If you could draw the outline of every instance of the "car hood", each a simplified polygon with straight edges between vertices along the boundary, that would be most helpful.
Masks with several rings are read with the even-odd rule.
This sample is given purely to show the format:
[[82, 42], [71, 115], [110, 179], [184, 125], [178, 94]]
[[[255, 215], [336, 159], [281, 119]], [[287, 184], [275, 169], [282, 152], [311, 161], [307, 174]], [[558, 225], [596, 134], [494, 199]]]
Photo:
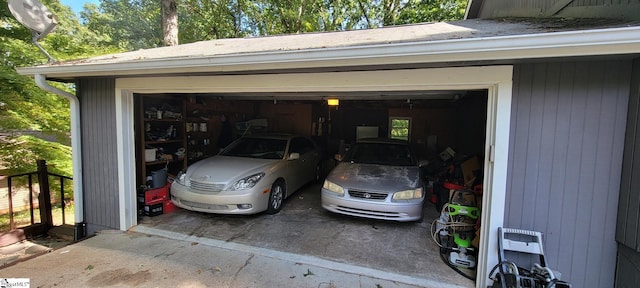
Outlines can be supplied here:
[[327, 178], [330, 181], [349, 189], [359, 189], [371, 191], [384, 191], [388, 192], [399, 191], [410, 189], [414, 189], [421, 186], [420, 175], [420, 171], [418, 167], [408, 166], [390, 166], [342, 162], [335, 167]]
[[187, 175], [188, 179], [201, 182], [216, 183], [226, 183], [239, 178], [261, 172], [265, 172], [280, 160], [250, 158], [244, 157], [214, 156], [195, 163], [187, 169]]

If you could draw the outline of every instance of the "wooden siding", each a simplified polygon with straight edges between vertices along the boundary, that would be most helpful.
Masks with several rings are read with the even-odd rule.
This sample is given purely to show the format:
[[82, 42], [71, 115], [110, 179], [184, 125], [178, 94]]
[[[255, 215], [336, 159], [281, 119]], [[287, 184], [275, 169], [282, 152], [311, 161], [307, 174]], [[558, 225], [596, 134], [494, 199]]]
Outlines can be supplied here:
[[616, 232], [616, 240], [622, 244], [640, 253], [640, 208], [640, 176], [640, 143], [640, 60], [636, 60], [634, 66], [629, 105], [627, 123], [627, 132], [625, 142], [623, 166], [620, 192], [617, 229]]
[[540, 231], [544, 234], [544, 246], [549, 266], [562, 273], [562, 279], [570, 281], [576, 287], [613, 287], [616, 258], [615, 228], [622, 161], [631, 67], [630, 62], [620, 61], [603, 62], [550, 63], [518, 65], [514, 67], [514, 82], [508, 182], [505, 212], [505, 226]]
[[625, 142], [623, 166], [621, 182], [616, 234], [616, 240], [620, 243], [618, 252], [616, 287], [636, 287], [640, 279], [640, 208], [640, 167], [640, 155], [639, 151], [640, 145], [640, 58], [634, 62], [633, 68], [631, 89], [627, 121], [627, 132]]
[[87, 225], [87, 235], [94, 234], [97, 230], [108, 229], [119, 229], [118, 186], [116, 138], [115, 101], [114, 93], [115, 89], [115, 79], [87, 79], [79, 81], [78, 89], [81, 112], [83, 180], [83, 188], [85, 208], [85, 221]]

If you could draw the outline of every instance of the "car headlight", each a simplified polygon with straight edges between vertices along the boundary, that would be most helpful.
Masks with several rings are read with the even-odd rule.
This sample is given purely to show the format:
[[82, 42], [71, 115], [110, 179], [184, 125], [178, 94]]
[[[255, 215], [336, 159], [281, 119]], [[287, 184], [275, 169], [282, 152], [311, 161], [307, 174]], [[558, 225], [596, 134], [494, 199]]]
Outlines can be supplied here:
[[421, 188], [416, 188], [418, 189], [406, 190], [394, 193], [393, 198], [393, 200], [404, 200], [417, 199], [422, 198], [423, 194], [423, 189]]
[[343, 187], [332, 182], [327, 180], [325, 180], [323, 186], [323, 188], [327, 190], [328, 191], [341, 195], [344, 195], [344, 191]]
[[241, 179], [235, 182], [230, 188], [230, 190], [243, 190], [250, 189], [253, 187], [264, 177], [265, 173], [259, 173]]
[[186, 185], [186, 171], [180, 171], [174, 180], [178, 183], [182, 185]]

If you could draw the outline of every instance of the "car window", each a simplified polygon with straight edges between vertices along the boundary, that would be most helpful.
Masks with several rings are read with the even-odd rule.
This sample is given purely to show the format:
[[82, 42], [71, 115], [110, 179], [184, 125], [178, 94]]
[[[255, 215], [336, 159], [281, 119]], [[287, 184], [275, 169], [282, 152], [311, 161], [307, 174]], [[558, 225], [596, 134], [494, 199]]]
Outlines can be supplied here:
[[410, 149], [408, 145], [402, 145], [383, 143], [358, 143], [352, 146], [345, 156], [344, 161], [367, 164], [393, 165], [394, 166], [405, 166], [416, 165]]
[[301, 154], [301, 155], [313, 150], [314, 150], [315, 145], [314, 147], [313, 143], [308, 139], [300, 137], [292, 138], [290, 152], [295, 152]]
[[287, 140], [273, 139], [253, 138], [247, 137], [245, 138], [241, 138], [231, 144], [228, 148], [223, 151], [220, 155], [225, 156], [246, 157], [268, 159], [282, 159], [286, 148]]

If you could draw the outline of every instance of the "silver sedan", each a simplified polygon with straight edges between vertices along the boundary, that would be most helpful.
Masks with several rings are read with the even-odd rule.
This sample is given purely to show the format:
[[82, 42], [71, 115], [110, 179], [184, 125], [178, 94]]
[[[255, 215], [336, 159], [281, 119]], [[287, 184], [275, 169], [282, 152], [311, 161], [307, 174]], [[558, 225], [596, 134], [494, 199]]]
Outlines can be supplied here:
[[332, 212], [361, 217], [400, 221], [422, 221], [422, 210], [425, 199], [425, 189], [419, 164], [406, 141], [386, 139], [364, 139], [353, 145], [343, 157], [338, 157], [339, 163], [329, 174], [324, 182], [321, 192], [322, 208]]
[[265, 211], [271, 214], [277, 213], [281, 209], [284, 200], [304, 185], [320, 178], [321, 166], [320, 154], [314, 142], [305, 137], [282, 134], [269, 134], [267, 135], [242, 137], [235, 141], [219, 154], [192, 164], [177, 176], [171, 187], [171, 200], [176, 206], [190, 210], [210, 213], [231, 214], [253, 214]]

